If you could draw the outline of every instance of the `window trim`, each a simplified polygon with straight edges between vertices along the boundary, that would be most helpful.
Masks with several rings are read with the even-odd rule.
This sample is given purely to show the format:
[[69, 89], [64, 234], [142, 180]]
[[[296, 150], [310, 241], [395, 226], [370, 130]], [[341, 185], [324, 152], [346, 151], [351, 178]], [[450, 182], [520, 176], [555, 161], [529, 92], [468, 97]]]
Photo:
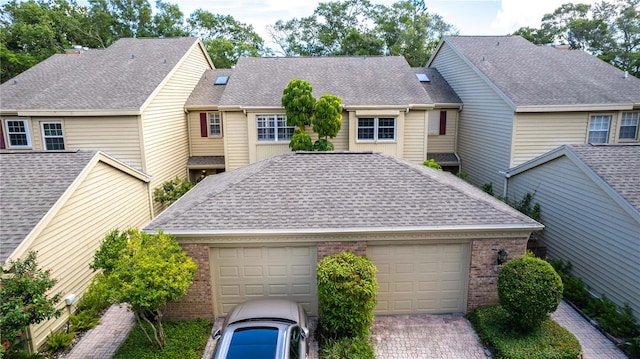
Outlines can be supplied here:
[[[593, 114], [589, 116], [589, 120], [587, 130], [587, 134], [586, 143], [593, 144], [598, 144], [609, 143], [611, 134], [611, 126], [613, 119], [613, 114]], [[606, 137], [605, 142], [591, 142], [590, 137], [592, 131], [591, 126], [595, 118], [608, 118], [608, 124], [606, 132]], [[595, 132], [601, 132], [604, 130], [592, 130]]]
[[[222, 113], [218, 111], [214, 111], [216, 112], [207, 112], [207, 125], [208, 137], [215, 138], [219, 138], [223, 137], [223, 130]], [[219, 127], [219, 133], [214, 134], [212, 130], [212, 116], [216, 116], [217, 114], [217, 119]]]
[[[398, 127], [397, 129], [398, 118], [394, 116], [361, 116], [356, 118], [356, 142], [369, 143], [392, 143], [397, 141]], [[361, 119], [373, 119], [374, 124], [373, 127], [374, 132], [373, 135], [373, 139], [361, 139], [359, 135], [359, 130], [361, 127], [359, 121]], [[393, 119], [393, 139], [379, 139], [379, 128], [389, 128], [389, 126], [380, 126], [380, 119]], [[369, 129], [369, 126], [365, 127]]]
[[[64, 151], [66, 148], [66, 144], [64, 140], [65, 139], [63, 126], [61, 121], [41, 121], [40, 123], [40, 127], [42, 138], [42, 149], [46, 151]], [[47, 124], [56, 124], [60, 125], [60, 130], [63, 134], [59, 136], [46, 136], [44, 126]], [[51, 149], [47, 148], [47, 144], [46, 139], [48, 138], [62, 138], [63, 144], [64, 149]]]
[[[30, 123], [29, 119], [13, 118], [5, 118], [4, 121], [4, 125], [6, 140], [7, 138], [6, 145], [7, 149], [29, 149], [33, 148], [33, 145], [31, 137], [30, 128]], [[17, 133], [9, 131], [9, 121], [18, 121], [23, 123], [25, 130], [24, 134], [26, 135], [27, 145], [13, 145], [11, 139], [10, 134], [23, 134], [21, 133]]]
[[[291, 138], [296, 127], [294, 126], [286, 126], [286, 114], [259, 114], [255, 115], [256, 133], [256, 139], [258, 143], [287, 143], [291, 141]], [[273, 129], [273, 139], [260, 139], [259, 129]], [[291, 137], [279, 139], [279, 130], [283, 130], [288, 128], [291, 129]], [[260, 127], [259, 122], [261, 118], [265, 118], [268, 126], [270, 120], [273, 120], [273, 127]], [[284, 121], [285, 126], [279, 127], [278, 125], [280, 118]]]
[[[626, 111], [621, 113], [620, 122], [618, 128], [618, 141], [623, 142], [635, 142], [639, 140], [640, 128], [640, 111]], [[631, 118], [636, 120], [635, 129], [635, 136], [631, 138], [624, 138], [620, 137], [622, 132], [622, 127], [633, 127], [631, 126], [623, 126], [622, 122], [625, 114], [630, 114]], [[633, 114], [636, 114], [635, 118], [633, 118]]]

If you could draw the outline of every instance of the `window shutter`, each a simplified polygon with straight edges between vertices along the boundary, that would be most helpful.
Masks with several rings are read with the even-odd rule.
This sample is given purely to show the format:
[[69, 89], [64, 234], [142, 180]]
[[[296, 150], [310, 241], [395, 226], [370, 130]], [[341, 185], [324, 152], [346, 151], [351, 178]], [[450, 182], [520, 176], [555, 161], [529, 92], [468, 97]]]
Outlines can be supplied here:
[[208, 137], [207, 120], [207, 113], [203, 113], [200, 113], [200, 125], [201, 137]]
[[447, 112], [445, 111], [440, 111], [440, 118], [439, 135], [446, 135], [447, 114]]
[[0, 149], [6, 149], [6, 147], [4, 138], [3, 127], [1, 122], [0, 125]]

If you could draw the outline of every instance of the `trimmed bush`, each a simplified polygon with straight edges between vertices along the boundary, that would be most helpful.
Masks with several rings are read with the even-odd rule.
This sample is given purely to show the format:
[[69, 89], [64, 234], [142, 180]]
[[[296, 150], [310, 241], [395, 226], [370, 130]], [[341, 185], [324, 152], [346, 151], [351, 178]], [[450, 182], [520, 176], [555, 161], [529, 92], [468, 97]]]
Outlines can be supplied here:
[[522, 332], [529, 332], [535, 330], [552, 312], [556, 310], [562, 298], [563, 288], [562, 281], [551, 265], [542, 259], [527, 256], [522, 258], [512, 260], [503, 266], [498, 275], [498, 292], [500, 305], [509, 313], [511, 324], [518, 330]]
[[377, 280], [375, 276], [376, 268], [368, 258], [356, 255], [350, 252], [342, 252], [322, 259], [317, 266], [318, 293], [320, 312], [320, 328], [327, 337], [334, 338], [345, 338], [368, 337], [370, 333], [370, 328], [374, 318], [373, 311], [376, 305]]

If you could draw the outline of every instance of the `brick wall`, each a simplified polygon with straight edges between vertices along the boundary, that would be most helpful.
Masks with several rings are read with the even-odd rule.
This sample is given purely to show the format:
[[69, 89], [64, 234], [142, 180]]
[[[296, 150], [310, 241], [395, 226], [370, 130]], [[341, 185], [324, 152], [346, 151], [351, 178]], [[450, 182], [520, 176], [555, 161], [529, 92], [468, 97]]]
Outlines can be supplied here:
[[467, 312], [479, 306], [498, 304], [497, 281], [498, 276], [497, 269], [497, 252], [501, 249], [507, 250], [509, 260], [522, 257], [525, 255], [528, 238], [524, 237], [523, 238], [503, 239], [481, 239], [473, 240], [471, 246], [471, 257], [468, 293]]
[[319, 261], [324, 257], [343, 252], [344, 251], [349, 251], [357, 255], [361, 255], [362, 256], [366, 255], [366, 251], [367, 245], [365, 241], [341, 241], [337, 242], [322, 242], [317, 244], [317, 260]]
[[186, 253], [198, 266], [198, 268], [192, 284], [189, 288], [187, 294], [181, 298], [176, 302], [168, 304], [165, 316], [166, 319], [179, 320], [188, 320], [202, 318], [213, 321], [215, 319], [213, 307], [212, 289], [209, 252], [209, 245], [205, 244], [182, 244], [181, 247]]

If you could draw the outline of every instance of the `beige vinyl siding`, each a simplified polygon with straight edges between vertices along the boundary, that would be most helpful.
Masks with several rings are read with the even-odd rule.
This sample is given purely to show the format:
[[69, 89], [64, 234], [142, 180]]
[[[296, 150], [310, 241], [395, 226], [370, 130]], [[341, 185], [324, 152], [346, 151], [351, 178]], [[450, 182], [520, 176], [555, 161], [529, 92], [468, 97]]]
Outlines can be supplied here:
[[[428, 153], [452, 153], [456, 151], [456, 138], [458, 118], [458, 110], [447, 110], [446, 134], [442, 135], [436, 134], [432, 135], [428, 135], [427, 150]], [[429, 121], [437, 121], [439, 124], [440, 118], [440, 110], [436, 110], [428, 112]]]
[[629, 302], [637, 318], [640, 319], [640, 282], [637, 277], [640, 272], [640, 237], [640, 223], [628, 213], [567, 157], [561, 157], [517, 175], [508, 180], [508, 195], [511, 200], [519, 199], [528, 192], [535, 193], [535, 202], [541, 203], [541, 220], [545, 227], [541, 233], [549, 258], [568, 260], [573, 264], [572, 272], [583, 279], [595, 295], [605, 295], [619, 305]]
[[[224, 156], [224, 137], [201, 137], [200, 126], [200, 113], [205, 111], [200, 111], [192, 112], [194, 111], [188, 113], [189, 123], [190, 151], [191, 151], [190, 156]], [[223, 136], [225, 135], [224, 125], [222, 129]]]
[[200, 79], [202, 74], [209, 66], [205, 56], [199, 46], [194, 46], [175, 72], [170, 77], [144, 110], [142, 118], [144, 148], [145, 156], [144, 171], [152, 177], [151, 188], [156, 188], [164, 182], [176, 177], [185, 178], [187, 174], [186, 166], [189, 153], [186, 115], [183, 108], [185, 102]]
[[[123, 229], [140, 227], [151, 219], [147, 184], [140, 180], [101, 162], [98, 162], [49, 223], [37, 237], [29, 249], [40, 251], [38, 257], [41, 268], [51, 268], [53, 277], [59, 280], [51, 292], [63, 292], [65, 297], [73, 293], [77, 295], [76, 304], [94, 276], [89, 265], [101, 241], [109, 231], [116, 228]], [[67, 320], [66, 308], [60, 318], [47, 321], [32, 327], [34, 342], [37, 346], [42, 345], [49, 332], [65, 325]], [[59, 308], [65, 309], [64, 300], [59, 304]]]
[[[377, 142], [369, 141], [357, 141], [357, 117], [355, 112], [349, 112], [349, 130], [350, 138], [349, 151], [371, 151], [384, 153], [393, 156], [404, 158], [404, 145], [405, 123], [405, 112], [400, 112], [397, 117], [385, 115], [379, 117], [392, 117], [396, 118], [395, 141], [381, 141]], [[374, 115], [367, 115], [367, 117], [378, 117]]]
[[240, 167], [249, 164], [249, 148], [248, 121], [247, 117], [241, 112], [225, 112], [223, 115], [223, 126], [225, 129], [224, 144], [225, 154], [225, 166], [226, 172]]
[[423, 163], [426, 157], [427, 139], [426, 133], [427, 129], [427, 120], [428, 112], [424, 111], [412, 111], [405, 115], [406, 122], [404, 128], [404, 158], [405, 160], [419, 164]]
[[464, 103], [464, 109], [460, 114], [458, 126], [458, 152], [461, 158], [461, 170], [469, 174], [468, 178], [473, 184], [480, 185], [491, 182], [495, 193], [501, 193], [504, 179], [498, 172], [509, 168], [510, 162], [512, 134], [514, 112], [504, 100], [474, 71], [450, 48], [448, 44], [444, 44], [431, 65], [440, 72]]
[[335, 151], [349, 151], [349, 113], [343, 110], [342, 117], [341, 127], [336, 137], [332, 139], [328, 140], [333, 143]]

